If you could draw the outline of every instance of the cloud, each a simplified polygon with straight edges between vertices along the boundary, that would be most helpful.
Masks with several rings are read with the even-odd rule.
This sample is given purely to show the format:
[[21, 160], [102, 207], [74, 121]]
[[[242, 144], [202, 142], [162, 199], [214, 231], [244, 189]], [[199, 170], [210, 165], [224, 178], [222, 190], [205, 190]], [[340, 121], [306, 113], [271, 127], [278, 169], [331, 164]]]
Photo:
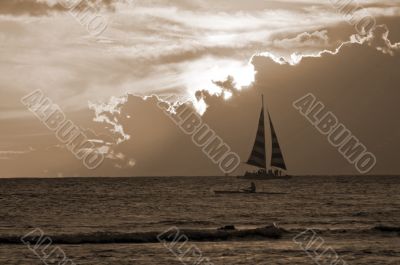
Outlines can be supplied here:
[[30, 148], [26, 150], [0, 150], [0, 160], [17, 159], [18, 157], [19, 156], [33, 152], [34, 150], [32, 147], [28, 147]]
[[316, 52], [312, 52], [307, 54], [294, 53], [288, 58], [277, 56], [272, 53], [268, 52], [260, 53], [254, 56], [263, 56], [267, 57], [271, 59], [275, 62], [279, 64], [285, 64], [296, 65], [300, 63], [304, 58], [315, 57], [321, 57], [327, 54], [334, 55], [338, 54], [342, 48], [354, 44], [367, 44], [380, 51], [392, 55], [399, 50], [400, 43], [392, 44], [388, 38], [389, 34], [389, 31], [385, 25], [380, 25], [376, 27], [365, 36], [361, 36], [357, 34], [351, 36], [349, 41], [341, 43], [339, 47], [335, 49], [331, 50], [324, 50]]
[[123, 127], [119, 122], [118, 117], [115, 115], [121, 114], [121, 106], [127, 102], [127, 96], [123, 96], [118, 98], [113, 96], [108, 103], [97, 103], [89, 102], [89, 108], [93, 110], [95, 114], [94, 121], [101, 123], [105, 123], [112, 126], [111, 131], [112, 133], [117, 135], [117, 139], [115, 142], [116, 144], [120, 144], [125, 141], [130, 139], [130, 135], [125, 133]]
[[400, 50], [400, 42], [392, 44], [388, 37], [389, 37], [390, 32], [386, 25], [380, 25], [363, 40], [361, 41], [366, 41], [371, 46], [376, 48], [384, 53], [389, 53], [387, 54], [393, 55], [399, 52]]
[[286, 39], [276, 40], [273, 41], [273, 45], [280, 48], [281, 49], [288, 49], [292, 50], [293, 49], [316, 48], [327, 47], [329, 43], [329, 37], [327, 33], [327, 30], [323, 30], [321, 31], [316, 31], [312, 33], [305, 32], [300, 34], [293, 38]]
[[[245, 5], [238, 2], [232, 3], [225, 1], [216, 3], [216, 10], [207, 7], [208, 1], [177, 1], [175, 5], [167, 4], [167, 1], [138, 1], [131, 5], [126, 1], [102, 1], [104, 6], [113, 6], [103, 13], [110, 21], [106, 31], [97, 39], [89, 36], [85, 28], [66, 12], [59, 12], [39, 19], [25, 16], [0, 16], [0, 40], [2, 38], [0, 70], [3, 74], [0, 78], [0, 95], [8, 94], [5, 88], [13, 90], [16, 98], [36, 89], [42, 89], [65, 110], [76, 110], [88, 107], [88, 102], [107, 102], [112, 96], [119, 97], [128, 93], [143, 96], [158, 94], [173, 93], [182, 101], [191, 100], [196, 104], [196, 91], [204, 90], [222, 95], [222, 90], [213, 81], [224, 81], [228, 76], [232, 77], [238, 90], [251, 84], [254, 79], [254, 70], [249, 61], [255, 53], [274, 50], [279, 42], [285, 47], [280, 49], [281, 54], [291, 46], [291, 52], [314, 52], [331, 47], [333, 43], [327, 43], [331, 32], [326, 33], [323, 28], [332, 28], [343, 22], [343, 18], [329, 5], [321, 5], [314, 1], [301, 1], [289, 8], [294, 2], [277, 3], [267, 2], [259, 4], [254, 1]], [[373, 12], [394, 15], [393, 8], [382, 6]], [[36, 5], [47, 5], [49, 9], [58, 7], [54, 1], [40, 1]], [[15, 106], [1, 115], [17, 116], [19, 107]], [[277, 35], [284, 36], [275, 41]], [[19, 78], [21, 72], [24, 78]]]

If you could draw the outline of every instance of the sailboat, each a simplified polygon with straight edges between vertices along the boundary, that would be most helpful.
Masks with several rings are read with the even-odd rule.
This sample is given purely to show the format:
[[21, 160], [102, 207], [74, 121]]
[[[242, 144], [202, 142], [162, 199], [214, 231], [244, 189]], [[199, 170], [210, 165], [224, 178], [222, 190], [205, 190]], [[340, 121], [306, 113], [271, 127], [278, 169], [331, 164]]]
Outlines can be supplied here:
[[267, 165], [267, 159], [265, 143], [266, 143], [265, 129], [264, 108], [264, 99], [262, 95], [262, 106], [261, 113], [259, 119], [258, 129], [256, 135], [255, 142], [252, 151], [248, 160], [246, 164], [260, 168], [255, 172], [246, 172], [245, 175], [239, 178], [258, 180], [286, 179], [292, 178], [285, 173], [287, 169], [277, 135], [275, 130], [270, 116], [268, 111], [267, 111], [270, 129], [272, 146], [271, 150], [271, 157], [269, 165]]

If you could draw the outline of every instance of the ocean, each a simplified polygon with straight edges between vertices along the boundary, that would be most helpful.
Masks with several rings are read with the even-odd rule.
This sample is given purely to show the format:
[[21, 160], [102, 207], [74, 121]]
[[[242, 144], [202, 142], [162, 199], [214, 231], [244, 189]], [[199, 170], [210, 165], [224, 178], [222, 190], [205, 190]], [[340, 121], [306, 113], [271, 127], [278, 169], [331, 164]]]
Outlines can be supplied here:
[[[222, 240], [197, 240], [186, 242], [195, 247], [207, 261], [199, 264], [331, 264], [323, 260], [321, 249], [329, 249], [338, 256], [337, 264], [400, 264], [400, 176], [360, 176], [354, 177], [312, 176], [306, 177], [295, 177], [289, 180], [256, 181], [258, 191], [287, 193], [278, 195], [261, 194], [257, 195], [235, 194], [215, 195], [212, 190], [235, 190], [249, 186], [249, 182], [232, 177], [157, 177], [133, 178], [0, 179], [0, 264], [32, 265], [52, 263], [36, 253], [27, 245], [14, 241], [35, 230], [41, 231], [53, 240], [50, 248], [59, 247], [74, 264], [91, 264], [95, 265], [116, 264], [195, 264], [176, 255], [161, 242], [140, 243], [140, 238], [152, 233], [160, 233], [173, 227], [183, 231], [187, 230], [201, 232], [213, 230], [226, 225], [233, 225], [238, 229], [252, 229], [266, 226], [274, 223], [285, 231], [280, 239], [247, 236]], [[320, 252], [316, 254], [317, 245], [307, 246], [296, 243], [295, 237], [307, 231], [312, 231], [321, 244]]]

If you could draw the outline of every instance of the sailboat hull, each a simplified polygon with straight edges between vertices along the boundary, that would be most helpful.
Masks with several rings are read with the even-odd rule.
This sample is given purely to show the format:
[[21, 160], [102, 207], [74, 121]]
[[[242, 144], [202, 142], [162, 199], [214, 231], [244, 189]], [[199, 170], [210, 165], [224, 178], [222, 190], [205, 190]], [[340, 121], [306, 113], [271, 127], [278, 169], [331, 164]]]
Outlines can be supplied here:
[[258, 172], [252, 173], [254, 172], [245, 172], [247, 173], [243, 176], [241, 176], [237, 177], [241, 179], [254, 180], [265, 180], [263, 181], [272, 180], [287, 180], [292, 178], [292, 176], [288, 175], [283, 175], [281, 176], [270, 174], [267, 172], [261, 174]]

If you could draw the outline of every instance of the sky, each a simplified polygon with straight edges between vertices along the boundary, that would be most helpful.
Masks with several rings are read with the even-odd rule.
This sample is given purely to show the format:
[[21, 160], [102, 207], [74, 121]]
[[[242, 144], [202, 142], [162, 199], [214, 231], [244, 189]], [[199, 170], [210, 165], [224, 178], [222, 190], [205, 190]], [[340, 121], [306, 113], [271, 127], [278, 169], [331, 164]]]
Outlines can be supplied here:
[[[260, 109], [260, 95], [264, 93], [266, 105], [273, 119], [290, 174], [355, 174], [359, 173], [292, 107], [292, 102], [308, 93], [316, 95], [377, 157], [377, 164], [371, 174], [399, 174], [400, 168], [396, 160], [396, 147], [400, 146], [397, 101], [399, 97], [400, 1], [351, 0], [345, 10], [355, 10], [353, 20], [338, 10], [335, 1], [297, 0], [263, 1], [257, 0], [168, 0], [1, 0], [0, 8], [0, 177], [137, 176], [204, 175], [222, 175], [220, 169], [156, 105], [160, 102], [190, 105], [215, 132], [245, 161], [251, 150]], [[96, 146], [90, 148], [104, 155], [105, 159], [97, 169], [89, 169], [21, 102], [21, 98], [37, 90], [59, 107], [68, 119], [81, 128]], [[377, 25], [362, 34], [353, 21], [372, 17]], [[250, 168], [241, 165], [233, 174], [241, 174]]]

